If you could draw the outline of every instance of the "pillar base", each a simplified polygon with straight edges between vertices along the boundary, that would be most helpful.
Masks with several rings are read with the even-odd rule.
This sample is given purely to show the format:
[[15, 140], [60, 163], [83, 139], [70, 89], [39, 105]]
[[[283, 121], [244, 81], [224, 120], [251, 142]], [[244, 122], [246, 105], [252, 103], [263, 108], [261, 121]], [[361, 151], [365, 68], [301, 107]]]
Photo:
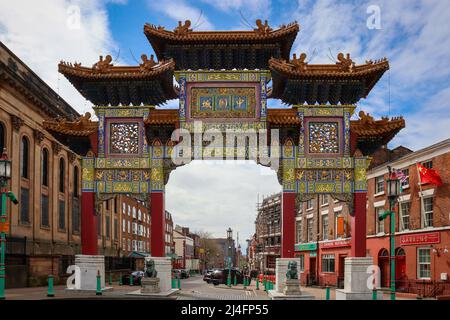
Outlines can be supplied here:
[[336, 300], [372, 300], [372, 289], [368, 285], [369, 277], [373, 275], [371, 272], [367, 272], [369, 267], [373, 265], [373, 257], [351, 257], [345, 259], [344, 289], [337, 289], [335, 293], [336, 293]]
[[104, 256], [96, 255], [75, 255], [75, 265], [80, 268], [80, 277], [79, 288], [69, 289], [70, 290], [95, 291], [97, 288], [97, 277], [98, 271], [100, 272], [101, 282], [101, 287], [102, 291], [110, 289], [105, 287], [105, 260]]
[[159, 286], [161, 294], [166, 294], [164, 293], [172, 292], [172, 272], [171, 257], [146, 257], [144, 261], [153, 260], [155, 264], [155, 269], [157, 272], [157, 278], [159, 278]]

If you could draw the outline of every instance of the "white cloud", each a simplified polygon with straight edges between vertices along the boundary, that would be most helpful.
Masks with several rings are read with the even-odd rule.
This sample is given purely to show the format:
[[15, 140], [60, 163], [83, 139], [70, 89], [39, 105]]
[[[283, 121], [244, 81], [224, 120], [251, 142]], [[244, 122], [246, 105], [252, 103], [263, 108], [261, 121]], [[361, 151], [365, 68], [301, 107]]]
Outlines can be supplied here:
[[[354, 1], [341, 2], [326, 0], [299, 0], [297, 9], [293, 15], [301, 24], [301, 30], [294, 47], [294, 52], [307, 52], [311, 58], [313, 50], [317, 50], [317, 55], [312, 63], [331, 63], [330, 50], [334, 60], [338, 52], [349, 52], [357, 63], [363, 63], [367, 59], [389, 58], [391, 67], [389, 84], [389, 74], [385, 74], [366, 100], [361, 101], [360, 106], [377, 117], [388, 115], [404, 115], [408, 127], [394, 140], [393, 144], [401, 143], [412, 148], [423, 145], [424, 141], [419, 143], [415, 133], [422, 132], [422, 136], [426, 136], [429, 142], [449, 137], [441, 130], [434, 130], [426, 125], [436, 121], [442, 125], [450, 123], [450, 115], [447, 109], [442, 108], [440, 116], [433, 118], [432, 106], [428, 101], [430, 96], [435, 96], [434, 100], [439, 106], [449, 105], [443, 93], [449, 84], [450, 64], [446, 63], [450, 58], [450, 46], [448, 42], [450, 30], [447, 26], [450, 19], [450, 8], [444, 1], [434, 0], [400, 0], [392, 1], [386, 0], [358, 2]], [[368, 15], [366, 11], [367, 7], [374, 4], [381, 7], [381, 30], [369, 30], [366, 25]]]
[[[98, 55], [118, 52], [109, 31], [107, 13], [104, 6], [106, 2], [101, 0], [91, 1], [86, 0], [68, 1], [53, 0], [37, 1], [17, 0], [0, 2], [0, 40], [7, 46], [46, 82], [79, 112], [90, 111], [91, 103], [86, 101], [63, 76], [58, 73], [57, 65], [60, 60], [66, 60], [72, 62], [76, 60], [88, 65], [98, 60]], [[73, 7], [79, 8], [80, 15], [79, 20], [79, 28], [70, 23], [75, 17]], [[126, 2], [114, 0], [116, 4]]]
[[260, 197], [281, 191], [275, 172], [250, 161], [227, 161], [220, 163], [212, 161], [195, 161], [172, 172], [166, 190], [166, 209], [172, 213], [176, 224], [188, 226], [193, 230], [201, 230], [210, 232], [217, 237], [224, 237], [226, 228], [231, 227], [235, 232], [239, 232], [241, 246], [245, 248], [244, 241], [255, 232], [254, 225], [256, 214], [256, 206], [258, 193]]
[[168, 17], [177, 21], [181, 21], [184, 23], [185, 20], [189, 20], [193, 23], [191, 27], [197, 30], [213, 30], [214, 26], [209, 20], [205, 13], [183, 0], [159, 1], [149, 0], [147, 3], [151, 9], [155, 12], [162, 13]]
[[262, 19], [269, 16], [271, 11], [271, 0], [220, 0], [222, 1], [200, 0], [205, 3], [211, 6], [224, 12], [230, 13], [240, 17], [239, 12], [241, 11], [243, 16], [247, 19], [250, 24], [254, 24], [253, 19], [258, 18]]

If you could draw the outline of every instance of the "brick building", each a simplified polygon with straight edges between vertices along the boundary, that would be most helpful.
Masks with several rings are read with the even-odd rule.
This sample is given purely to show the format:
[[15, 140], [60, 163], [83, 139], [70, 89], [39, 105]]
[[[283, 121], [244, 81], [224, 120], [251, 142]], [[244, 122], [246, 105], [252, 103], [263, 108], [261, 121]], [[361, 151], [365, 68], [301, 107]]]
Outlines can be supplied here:
[[258, 204], [258, 211], [255, 223], [256, 231], [257, 248], [255, 257], [257, 269], [261, 272], [266, 273], [275, 273], [275, 268], [276, 258], [282, 257], [281, 256], [281, 194], [277, 194], [264, 198], [261, 204]]
[[[448, 278], [450, 258], [449, 250], [450, 244], [450, 204], [448, 200], [450, 193], [449, 185], [450, 177], [450, 140], [446, 140], [435, 145], [413, 152], [403, 147], [392, 150], [384, 148], [378, 152], [374, 162], [377, 166], [372, 166], [368, 173], [367, 216], [367, 254], [374, 258], [374, 263], [380, 267], [381, 284], [384, 288], [389, 286], [389, 219], [378, 221], [378, 215], [390, 207], [385, 192], [388, 166], [401, 170], [410, 177], [402, 186], [402, 191], [395, 209], [396, 215], [396, 282], [398, 291], [432, 295], [449, 290], [450, 282], [444, 279]], [[344, 259], [350, 255], [350, 216], [346, 205], [333, 200], [330, 196], [324, 195], [312, 199], [301, 205], [297, 216], [296, 235], [296, 255], [301, 259], [300, 270], [302, 283], [341, 286], [344, 275]], [[437, 169], [444, 183], [441, 187], [430, 185], [422, 185], [422, 193], [420, 193], [416, 166], [416, 162]], [[423, 199], [423, 209], [421, 209], [421, 195]]]
[[173, 223], [173, 219], [171, 213], [166, 210], [165, 213], [165, 250], [166, 256], [173, 256], [175, 253], [175, 245], [173, 233], [174, 226]]
[[150, 242], [151, 236], [150, 232], [151, 226], [151, 219], [147, 204], [143, 202], [124, 195], [119, 195], [114, 199], [118, 199], [118, 203], [121, 210], [121, 233], [118, 238], [121, 239], [119, 246], [122, 248], [122, 256], [128, 256], [133, 253], [150, 254]]

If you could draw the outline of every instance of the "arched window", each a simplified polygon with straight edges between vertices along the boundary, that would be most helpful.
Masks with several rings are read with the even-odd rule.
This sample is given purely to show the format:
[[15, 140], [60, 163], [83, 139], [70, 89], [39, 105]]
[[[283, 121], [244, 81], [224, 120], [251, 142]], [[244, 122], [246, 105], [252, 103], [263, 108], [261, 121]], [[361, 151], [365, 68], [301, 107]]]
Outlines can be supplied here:
[[396, 249], [396, 256], [406, 256], [405, 252], [403, 248], [400, 247]]
[[29, 141], [27, 137], [23, 136], [21, 141], [20, 152], [20, 169], [21, 177], [29, 179]]
[[381, 257], [389, 257], [389, 251], [388, 253], [387, 249], [383, 249], [385, 248], [381, 249], [378, 256]]
[[6, 132], [4, 124], [0, 122], [0, 153], [3, 153], [3, 151], [6, 146], [5, 144], [6, 140]]
[[65, 191], [65, 163], [63, 158], [60, 158], [59, 165], [59, 192], [64, 193]]
[[75, 165], [73, 173], [74, 171], [73, 177], [74, 181], [73, 188], [74, 188], [73, 192], [73, 196], [76, 198], [80, 197], [79, 196], [79, 171], [77, 165], [76, 167]]
[[42, 150], [41, 159], [41, 177], [42, 185], [49, 187], [49, 152], [47, 148], [45, 148]]

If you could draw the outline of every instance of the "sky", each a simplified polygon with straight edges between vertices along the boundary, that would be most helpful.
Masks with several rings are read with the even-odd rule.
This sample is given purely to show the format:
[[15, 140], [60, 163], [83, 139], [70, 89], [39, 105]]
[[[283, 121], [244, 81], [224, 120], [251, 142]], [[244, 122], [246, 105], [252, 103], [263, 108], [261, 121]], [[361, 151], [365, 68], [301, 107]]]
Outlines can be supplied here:
[[[249, 30], [257, 18], [267, 19], [272, 28], [297, 20], [301, 28], [291, 53], [307, 53], [309, 63], [334, 63], [338, 52], [350, 53], [353, 60], [358, 64], [385, 57], [389, 59], [391, 68], [378, 83], [367, 99], [360, 102], [357, 106], [377, 118], [384, 116], [404, 116], [407, 127], [391, 142], [390, 147], [401, 145], [417, 150], [450, 137], [450, 7], [447, 0], [362, 0], [358, 1], [304, 0], [293, 1], [283, 0], [196, 0], [42, 0], [38, 1], [20, 0], [10, 1], [0, 0], [0, 39], [33, 70], [80, 113], [91, 111], [91, 103], [84, 99], [57, 70], [59, 60], [76, 61], [89, 66], [98, 60], [99, 55], [111, 54], [115, 65], [136, 65], [141, 53], [152, 54], [152, 49], [143, 33], [144, 23], [160, 25], [172, 30], [180, 20], [190, 19], [196, 30]], [[253, 233], [257, 197], [281, 191], [275, 174], [251, 163], [210, 163], [194, 162], [174, 171], [171, 175], [167, 189], [166, 209], [172, 212], [175, 222], [195, 230], [210, 231], [214, 236], [224, 237], [229, 226], [239, 233], [241, 243]], [[269, 107], [282, 107], [281, 102], [273, 99]], [[177, 100], [172, 100], [165, 107], [177, 108]]]

